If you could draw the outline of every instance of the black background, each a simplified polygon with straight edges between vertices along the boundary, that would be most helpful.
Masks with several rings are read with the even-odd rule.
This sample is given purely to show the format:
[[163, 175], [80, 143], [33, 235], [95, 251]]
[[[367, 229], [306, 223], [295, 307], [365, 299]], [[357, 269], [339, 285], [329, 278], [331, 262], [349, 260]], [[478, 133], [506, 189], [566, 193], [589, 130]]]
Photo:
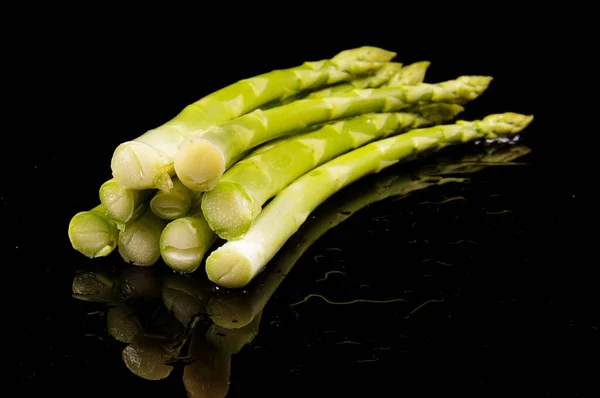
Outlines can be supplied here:
[[[122, 365], [119, 344], [86, 336], [103, 331], [103, 321], [85, 315], [97, 307], [70, 298], [74, 270], [90, 262], [70, 247], [66, 232], [70, 216], [97, 203], [97, 187], [110, 176], [110, 159], [115, 146], [167, 121], [186, 105], [223, 86], [266, 71], [330, 57], [344, 49], [369, 44], [398, 52], [398, 62], [432, 61], [426, 80], [431, 83], [469, 74], [491, 75], [495, 78], [487, 93], [467, 107], [464, 119], [507, 111], [534, 114], [536, 119], [523, 135], [523, 142], [533, 149], [524, 168], [496, 168], [479, 173], [472, 184], [432, 189], [401, 201], [387, 201], [367, 208], [324, 236], [304, 255], [265, 310], [258, 338], [232, 361], [231, 396], [435, 396], [445, 394], [532, 396], [587, 396], [597, 375], [598, 331], [594, 261], [586, 257], [587, 240], [593, 236], [593, 214], [584, 213], [584, 160], [580, 126], [595, 113], [585, 111], [588, 71], [592, 69], [582, 10], [575, 14], [560, 10], [529, 13], [514, 5], [486, 9], [429, 18], [428, 9], [415, 12], [390, 7], [325, 16], [310, 9], [321, 4], [300, 5], [292, 15], [277, 8], [274, 15], [259, 7], [259, 17], [233, 19], [227, 12], [181, 10], [154, 20], [98, 10], [41, 10], [9, 36], [13, 72], [7, 74], [6, 85], [18, 89], [10, 98], [8, 145], [4, 148], [7, 179], [0, 196], [5, 223], [5, 330], [9, 352], [9, 368], [17, 370], [20, 396], [42, 392], [70, 396], [186, 396], [177, 370], [167, 381], [151, 382], [137, 378]], [[360, 295], [381, 299], [397, 297], [413, 291], [409, 304], [332, 306], [315, 299], [297, 307], [298, 317], [288, 307], [313, 291], [343, 302]], [[331, 269], [344, 269], [347, 275], [318, 285], [315, 281]], [[468, 199], [435, 207], [417, 204], [458, 195]], [[410, 311], [425, 300], [442, 299], [409, 316]], [[454, 267], [435, 267], [421, 261], [432, 257]], [[335, 345], [344, 339], [362, 342], [365, 348]], [[473, 240], [480, 244], [450, 247], [448, 241]], [[376, 363], [352, 363], [376, 353]], [[513, 212], [493, 217], [485, 212], [505, 209]], [[343, 248], [334, 259], [327, 247]], [[367, 294], [356, 287], [361, 283], [371, 286]], [[326, 255], [324, 262], [314, 262], [316, 255]], [[116, 253], [108, 262], [121, 261]]]

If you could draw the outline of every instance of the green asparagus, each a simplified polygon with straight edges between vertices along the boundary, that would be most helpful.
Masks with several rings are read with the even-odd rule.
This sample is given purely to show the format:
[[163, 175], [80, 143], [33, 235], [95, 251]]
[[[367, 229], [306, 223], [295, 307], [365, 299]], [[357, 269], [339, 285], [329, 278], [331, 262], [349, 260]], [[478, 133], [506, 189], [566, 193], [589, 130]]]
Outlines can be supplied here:
[[200, 199], [188, 215], [170, 222], [164, 229], [161, 235], [159, 245], [161, 255], [164, 262], [173, 269], [180, 272], [194, 272], [200, 265], [206, 253], [214, 242], [217, 240], [217, 236], [210, 228], [202, 212], [200, 205]]
[[489, 166], [514, 164], [514, 160], [529, 153], [530, 149], [522, 144], [487, 148], [475, 154], [463, 155], [459, 160], [438, 158], [424, 166], [411, 167], [399, 174], [379, 174], [372, 180], [365, 180], [338, 193], [342, 195], [330, 199], [316, 209], [313, 215], [291, 239], [287, 241], [267, 270], [260, 275], [250, 291], [231, 290], [224, 294], [213, 296], [206, 306], [206, 312], [215, 324], [225, 328], [241, 328], [251, 323], [256, 316], [262, 312], [267, 303], [281, 283], [291, 271], [296, 263], [310, 247], [328, 231], [341, 223], [363, 208], [373, 203], [392, 197], [404, 196], [412, 192], [446, 184], [467, 182], [467, 178], [448, 176], [460, 174], [475, 173]]
[[283, 143], [252, 157], [243, 159], [227, 171], [212, 190], [204, 194], [202, 200], [202, 211], [211, 229], [224, 239], [228, 240], [238, 238], [246, 232], [252, 222], [260, 212], [263, 204], [292, 182], [307, 172], [346, 152], [386, 136], [421, 127], [438, 124], [452, 120], [464, 108], [455, 104], [432, 104], [415, 109], [414, 112], [366, 114], [325, 126], [314, 132], [292, 136]]
[[162, 231], [166, 225], [166, 221], [159, 218], [148, 208], [144, 214], [137, 219], [130, 221], [119, 235], [118, 244], [118, 249], [119, 253], [124, 260], [140, 266], [149, 266], [154, 264], [160, 257], [159, 241]]
[[493, 139], [498, 137], [515, 135], [524, 129], [534, 117], [513, 113], [502, 113], [488, 116], [482, 120], [473, 122], [459, 121], [455, 124], [414, 130], [405, 134], [377, 141], [340, 156], [302, 176], [277, 195], [260, 214], [242, 239], [229, 241], [212, 253], [206, 260], [206, 271], [210, 280], [224, 287], [233, 288], [243, 287], [252, 280], [320, 203], [345, 186], [371, 173], [375, 173], [402, 160], [407, 160], [418, 154], [438, 150], [446, 146], [482, 139]]
[[119, 235], [119, 227], [123, 227], [122, 223], [118, 223], [108, 216], [105, 206], [99, 205], [90, 210], [77, 213], [70, 221], [68, 229], [68, 235], [73, 248], [86, 256], [90, 258], [104, 257], [111, 253], [117, 247]]
[[437, 84], [425, 84], [397, 86], [393, 88], [359, 89], [337, 96], [301, 100], [265, 111], [257, 110], [229, 122], [209, 128], [197, 136], [186, 138], [177, 153], [174, 164], [175, 170], [182, 183], [192, 190], [207, 191], [213, 188], [236, 156], [265, 142], [284, 136], [292, 134], [312, 125], [372, 112], [385, 112], [398, 111], [414, 106], [443, 102], [463, 104], [475, 99], [487, 89], [492, 77], [485, 76], [462, 76], [457, 79]]
[[100, 201], [104, 207], [108, 216], [121, 223], [125, 223], [136, 216], [138, 212], [143, 211], [143, 205], [151, 195], [153, 191], [147, 190], [139, 190], [123, 189], [113, 178], [102, 184], [99, 191]]
[[181, 183], [178, 178], [173, 178], [173, 187], [168, 191], [160, 191], [156, 192], [150, 201], [150, 207], [154, 214], [163, 219], [168, 220], [173, 220], [186, 216], [197, 196], [196, 192], [190, 190]]
[[174, 173], [173, 166], [173, 158], [180, 143], [186, 138], [200, 132], [204, 129], [236, 118], [270, 101], [288, 97], [302, 90], [314, 89], [352, 79], [379, 68], [386, 62], [390, 61], [396, 54], [386, 50], [373, 47], [362, 47], [343, 51], [331, 59], [305, 63], [296, 67], [274, 71], [239, 81], [215, 92], [186, 107], [175, 117], [163, 125], [117, 147], [112, 157], [111, 166], [114, 178], [121, 187], [131, 189], [142, 189], [157, 188], [168, 191], [172, 185], [171, 177]]

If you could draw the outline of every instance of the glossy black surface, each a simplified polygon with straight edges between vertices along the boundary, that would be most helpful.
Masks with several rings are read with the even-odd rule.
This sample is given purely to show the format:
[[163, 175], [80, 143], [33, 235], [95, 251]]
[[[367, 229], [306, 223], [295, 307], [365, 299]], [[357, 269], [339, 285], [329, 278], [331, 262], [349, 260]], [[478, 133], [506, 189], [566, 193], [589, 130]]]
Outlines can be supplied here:
[[[198, 42], [198, 48], [185, 47], [175, 40], [114, 39], [90, 34], [86, 45], [79, 46], [71, 31], [40, 39], [38, 62], [45, 66], [30, 78], [35, 82], [27, 104], [40, 110], [30, 127], [37, 132], [34, 138], [19, 137], [34, 153], [24, 160], [16, 179], [34, 182], [10, 186], [1, 199], [3, 212], [15, 218], [6, 241], [17, 274], [4, 282], [8, 289], [5, 305], [17, 310], [16, 318], [3, 320], [15, 355], [10, 362], [17, 371], [19, 386], [24, 396], [34, 391], [69, 396], [185, 396], [179, 366], [166, 381], [146, 381], [126, 369], [120, 355], [123, 345], [105, 335], [106, 319], [88, 313], [103, 309], [103, 305], [78, 301], [70, 296], [75, 271], [91, 263], [70, 247], [66, 232], [70, 216], [97, 203], [97, 187], [110, 176], [109, 160], [116, 145], [168, 120], [189, 103], [229, 83], [276, 68], [290, 67], [306, 60], [326, 59], [342, 49], [367, 44], [398, 51], [398, 60], [406, 63], [426, 59], [433, 61], [426, 80], [433, 83], [465, 74], [493, 75], [495, 79], [487, 93], [466, 108], [465, 119], [506, 111], [534, 114], [536, 118], [520, 140], [533, 151], [519, 160], [528, 165], [492, 167], [472, 175], [469, 184], [451, 184], [420, 191], [400, 200], [389, 199], [367, 207], [327, 233], [304, 254], [265, 308], [258, 336], [232, 359], [230, 396], [437, 396], [441, 393], [516, 396], [584, 396], [597, 377], [598, 331], [594, 262], [584, 257], [580, 182], [584, 169], [570, 141], [560, 140], [569, 125], [560, 117], [555, 91], [546, 87], [548, 80], [573, 76], [559, 65], [550, 39], [514, 26], [509, 32], [449, 43], [423, 41], [406, 43], [374, 36], [339, 37], [317, 46], [314, 41], [297, 39], [281, 45], [227, 47], [223, 42]], [[309, 294], [319, 294], [333, 301], [406, 299], [406, 303], [330, 305], [315, 297], [290, 308]], [[123, 263], [117, 253], [94, 263], [118, 268]], [[320, 282], [326, 271], [343, 271]], [[438, 205], [429, 203], [456, 197], [463, 198]], [[44, 50], [52, 46], [52, 57], [44, 57]]]

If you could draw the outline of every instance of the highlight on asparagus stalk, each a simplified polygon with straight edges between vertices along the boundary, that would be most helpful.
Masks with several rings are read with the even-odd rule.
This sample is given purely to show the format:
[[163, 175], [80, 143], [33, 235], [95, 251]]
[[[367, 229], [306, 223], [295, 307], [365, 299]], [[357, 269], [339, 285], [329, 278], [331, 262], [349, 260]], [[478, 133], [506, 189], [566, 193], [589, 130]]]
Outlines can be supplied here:
[[310, 126], [366, 113], [399, 111], [409, 107], [441, 102], [463, 104], [475, 99], [486, 90], [492, 78], [485, 76], [462, 76], [457, 79], [437, 84], [425, 84], [397, 86], [392, 88], [357, 89], [338, 96], [307, 99], [297, 101], [264, 111], [257, 110], [226, 123], [207, 129], [197, 136], [186, 138], [176, 154], [174, 165], [177, 174], [182, 183], [192, 190], [207, 191], [213, 188], [236, 156], [265, 142], [284, 136], [292, 134]]
[[158, 261], [160, 257], [159, 241], [162, 231], [166, 225], [166, 221], [158, 217], [148, 208], [143, 215], [138, 218], [127, 223], [119, 235], [118, 244], [118, 252], [125, 261], [141, 266], [148, 266], [152, 265]]
[[372, 180], [366, 180], [356, 185], [347, 187], [335, 197], [331, 198], [316, 209], [312, 216], [292, 238], [288, 240], [265, 271], [259, 275], [249, 292], [236, 289], [212, 297], [206, 306], [206, 311], [216, 326], [232, 329], [244, 327], [250, 323], [261, 313], [276, 290], [297, 262], [310, 247], [328, 231], [341, 223], [366, 206], [389, 198], [403, 196], [412, 192], [446, 184], [467, 182], [469, 178], [451, 177], [444, 177], [449, 174], [455, 175], [473, 173], [494, 165], [507, 165], [530, 152], [529, 147], [522, 145], [505, 145], [486, 148], [474, 154], [465, 154], [459, 159], [434, 159], [426, 164], [415, 167], [411, 167], [399, 174], [379, 174]]
[[237, 238], [243, 235], [260, 212], [263, 204], [292, 182], [310, 170], [350, 150], [355, 149], [372, 141], [409, 130], [450, 121], [463, 110], [462, 106], [454, 104], [431, 104], [416, 109], [411, 112], [385, 113], [369, 113], [325, 126], [313, 132], [293, 136], [273, 147], [254, 156], [248, 157], [237, 163], [227, 171], [212, 190], [204, 194], [202, 200], [202, 211], [209, 225], [221, 238], [229, 240]]
[[208, 224], [202, 212], [200, 205], [200, 200], [188, 216], [180, 218], [170, 222], [163, 230], [160, 239], [159, 246], [161, 255], [164, 262], [175, 271], [190, 273], [196, 271], [210, 247], [217, 240], [217, 236], [212, 230]]
[[108, 255], [117, 247], [119, 235], [119, 227], [123, 227], [107, 215], [106, 209], [103, 205], [99, 205], [90, 210], [77, 213], [70, 221], [68, 229], [68, 235], [73, 248], [88, 257], [91, 258], [103, 257]]
[[186, 137], [191, 136], [213, 125], [217, 125], [236, 118], [274, 100], [288, 97], [300, 91], [319, 88], [328, 85], [350, 80], [379, 68], [386, 62], [390, 61], [397, 54], [383, 49], [367, 46], [343, 51], [331, 59], [314, 62], [306, 62], [299, 66], [287, 69], [276, 70], [236, 82], [213, 93], [184, 108], [178, 115], [158, 128], [149, 131], [131, 141], [122, 143], [116, 149], [110, 162], [114, 178], [121, 187], [131, 189], [144, 189], [157, 188], [168, 191], [172, 187], [173, 165], [173, 158], [179, 145]]
[[100, 202], [103, 205], [107, 215], [118, 222], [125, 223], [136, 216], [143, 209], [143, 205], [151, 195], [153, 191], [147, 190], [136, 190], [126, 189], [122, 187], [113, 179], [111, 179], [102, 184], [99, 191]]
[[173, 220], [185, 216], [192, 206], [197, 196], [196, 192], [190, 190], [181, 183], [178, 178], [172, 178], [173, 186], [169, 191], [160, 191], [156, 192], [150, 201], [150, 207], [154, 214], [159, 217], [166, 220]]
[[237, 288], [245, 286], [259, 273], [282, 246], [298, 229], [313, 210], [330, 196], [347, 185], [369, 174], [378, 172], [387, 167], [421, 153], [438, 150], [446, 146], [482, 139], [493, 139], [498, 137], [515, 135], [524, 129], [534, 117], [513, 113], [491, 114], [480, 121], [459, 121], [454, 124], [414, 130], [405, 134], [377, 141], [340, 156], [302, 176], [277, 195], [262, 211], [243, 238], [229, 241], [212, 253], [206, 260], [206, 271], [209, 279], [219, 285], [230, 288]]

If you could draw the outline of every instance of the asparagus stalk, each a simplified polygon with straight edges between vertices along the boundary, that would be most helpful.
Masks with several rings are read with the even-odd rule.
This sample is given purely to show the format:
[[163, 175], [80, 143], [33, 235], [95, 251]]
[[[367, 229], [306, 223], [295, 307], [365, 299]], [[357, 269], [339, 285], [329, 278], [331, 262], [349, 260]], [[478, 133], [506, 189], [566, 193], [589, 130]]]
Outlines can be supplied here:
[[147, 132], [131, 141], [120, 144], [114, 152], [111, 164], [114, 179], [124, 188], [133, 189], [158, 188], [162, 190], [169, 190], [173, 184], [170, 178], [174, 174], [172, 162], [177, 149], [184, 139], [209, 127], [234, 119], [271, 101], [288, 97], [302, 90], [313, 89], [348, 80], [377, 69], [394, 57], [396, 53], [373, 47], [362, 47], [343, 51], [331, 59], [305, 63], [289, 69], [277, 70], [239, 81], [215, 92], [186, 107], [175, 117], [163, 125]]
[[118, 222], [125, 223], [136, 216], [143, 209], [143, 205], [150, 197], [152, 192], [149, 190], [136, 190], [126, 189], [122, 187], [113, 179], [111, 179], [102, 184], [99, 191], [100, 201], [104, 207], [107, 215]]
[[290, 272], [296, 263], [310, 247], [328, 231], [341, 223], [368, 205], [384, 200], [390, 197], [404, 196], [412, 192], [450, 183], [461, 183], [469, 180], [466, 178], [442, 177], [448, 175], [475, 173], [491, 165], [500, 164], [505, 165], [529, 153], [531, 149], [522, 145], [489, 147], [475, 155], [465, 155], [460, 159], [437, 159], [424, 166], [413, 167], [399, 174], [378, 174], [374, 180], [366, 180], [361, 184], [346, 188], [340, 195], [329, 200], [315, 210], [314, 215], [283, 247], [272, 266], [260, 275], [250, 291], [231, 290], [226, 293], [213, 296], [206, 306], [206, 312], [215, 324], [223, 328], [241, 328], [252, 322], [264, 309], [267, 303], [281, 283]]
[[119, 229], [124, 226], [108, 216], [106, 209], [104, 205], [99, 205], [90, 210], [77, 213], [70, 221], [68, 229], [68, 235], [73, 248], [86, 256], [90, 258], [104, 257], [111, 253], [117, 246], [119, 235]]
[[159, 218], [148, 208], [140, 218], [130, 221], [119, 235], [118, 244], [119, 253], [124, 260], [140, 266], [149, 266], [154, 264], [160, 257], [160, 253], [159, 242], [162, 231], [166, 225], [166, 221]]
[[206, 253], [214, 242], [217, 240], [217, 235], [212, 231], [203, 214], [199, 202], [192, 212], [191, 210], [189, 215], [170, 222], [165, 228], [161, 235], [159, 245], [162, 258], [167, 265], [176, 271], [183, 272], [194, 272], [200, 265]]
[[398, 111], [414, 106], [443, 102], [452, 103], [465, 103], [476, 98], [486, 90], [492, 77], [480, 76], [462, 76], [457, 79], [437, 84], [425, 84], [397, 86], [393, 88], [359, 89], [337, 96], [301, 100], [265, 111], [257, 110], [219, 126], [214, 126], [197, 136], [187, 138], [182, 144], [176, 155], [174, 166], [179, 179], [190, 189], [200, 191], [207, 191], [213, 188], [236, 156], [265, 142], [294, 133], [312, 125], [372, 112], [387, 112]]
[[[423, 82], [426, 71], [430, 65], [430, 61], [421, 61], [403, 67], [389, 79], [395, 81], [394, 85], [382, 84], [381, 87], [390, 87], [402, 85], [415, 85]], [[347, 84], [342, 84], [336, 85], [334, 90], [339, 94], [346, 93], [356, 88], [377, 88], [368, 84], [378, 81], [372, 77], [366, 77], [366, 78], [354, 80]], [[292, 137], [283, 137], [269, 141], [255, 148], [248, 153], [246, 157], [256, 155], [277, 145], [290, 139]], [[315, 92], [314, 97], [319, 97], [326, 96], [319, 93], [321, 92]], [[318, 126], [307, 129], [308, 132], [318, 129]], [[385, 67], [383, 67], [376, 73], [383, 73]], [[325, 95], [327, 89], [322, 90]], [[260, 109], [265, 111], [265, 108]]]
[[307, 172], [346, 152], [381, 138], [416, 128], [438, 124], [452, 120], [464, 108], [455, 104], [433, 104], [418, 108], [412, 112], [366, 114], [332, 124], [310, 133], [293, 136], [272, 148], [238, 162], [223, 175], [213, 190], [204, 194], [202, 200], [202, 211], [211, 229], [217, 233], [221, 238], [229, 240], [238, 238], [246, 232], [261, 210], [263, 204], [295, 180]]
[[[343, 83], [339, 83], [335, 85], [319, 90], [308, 93], [305, 98], [311, 98], [333, 96], [345, 93], [354, 89], [377, 88], [382, 86], [393, 76], [401, 71], [403, 66], [401, 63], [391, 62], [386, 64], [374, 73], [373, 75]], [[296, 98], [297, 100], [302, 98]]]
[[191, 190], [184, 186], [178, 178], [172, 178], [173, 186], [169, 191], [160, 191], [156, 192], [150, 201], [150, 207], [154, 214], [159, 217], [166, 220], [174, 220], [178, 218], [183, 217], [187, 214], [197, 196], [196, 192]]
[[414, 130], [405, 134], [377, 141], [338, 157], [301, 177], [277, 195], [261, 213], [242, 239], [229, 241], [212, 253], [206, 260], [206, 271], [210, 280], [222, 286], [230, 288], [238, 288], [247, 284], [256, 276], [316, 207], [330, 196], [345, 186], [371, 173], [375, 173], [400, 161], [421, 153], [437, 150], [449, 145], [458, 144], [485, 138], [489, 139], [517, 134], [529, 124], [534, 117], [513, 113], [502, 113], [488, 116], [482, 120], [472, 122], [460, 121], [455, 124]]

